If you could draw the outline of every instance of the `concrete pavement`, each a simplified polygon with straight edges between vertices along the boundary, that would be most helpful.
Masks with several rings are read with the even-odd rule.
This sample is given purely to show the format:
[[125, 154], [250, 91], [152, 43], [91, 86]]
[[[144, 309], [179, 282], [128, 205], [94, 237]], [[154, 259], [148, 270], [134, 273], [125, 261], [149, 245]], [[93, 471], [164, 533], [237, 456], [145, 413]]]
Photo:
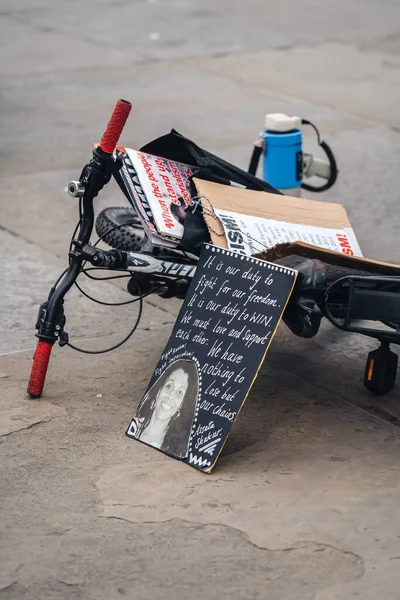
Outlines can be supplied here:
[[[180, 303], [150, 300], [137, 335], [120, 350], [101, 356], [81, 356], [67, 348], [55, 350], [43, 399], [29, 403], [24, 397], [35, 341], [33, 329], [38, 305], [65, 264], [67, 247], [77, 216], [77, 204], [63, 193], [64, 185], [78, 175], [118, 96], [132, 100], [134, 108], [122, 141], [136, 147], [174, 127], [216, 153], [246, 168], [265, 111], [287, 111], [314, 120], [338, 157], [340, 180], [323, 198], [345, 204], [365, 255], [400, 263], [398, 198], [400, 147], [400, 7], [397, 2], [355, 1], [284, 3], [226, 0], [95, 0], [63, 2], [44, 0], [3, 0], [0, 7], [0, 120], [1, 124], [0, 199], [0, 251], [2, 256], [0, 307], [0, 515], [0, 600], [122, 598], [149, 599], [202, 598], [327, 600], [398, 599], [400, 542], [399, 499], [399, 387], [383, 400], [373, 399], [362, 387], [363, 362], [368, 343], [354, 336], [341, 336], [326, 326], [316, 340], [298, 341], [282, 327], [213, 474], [208, 477], [125, 437], [124, 432], [169, 335]], [[76, 292], [67, 303], [68, 331], [82, 347], [100, 349], [118, 340], [135, 316], [135, 307], [111, 311], [89, 303]], [[107, 301], [126, 299], [126, 293], [107, 282], [89, 289]], [[112, 184], [98, 198], [97, 209], [124, 201]]]

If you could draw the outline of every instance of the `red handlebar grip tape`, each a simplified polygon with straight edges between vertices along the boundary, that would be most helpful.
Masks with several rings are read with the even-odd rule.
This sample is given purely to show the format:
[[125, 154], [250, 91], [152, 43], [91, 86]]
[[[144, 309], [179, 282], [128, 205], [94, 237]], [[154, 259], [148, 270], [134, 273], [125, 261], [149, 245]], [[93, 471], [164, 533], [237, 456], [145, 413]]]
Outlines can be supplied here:
[[126, 122], [132, 106], [130, 102], [120, 99], [117, 102], [106, 129], [101, 140], [100, 145], [101, 150], [106, 153], [111, 154], [113, 153]]
[[29, 382], [27, 390], [28, 394], [34, 397], [40, 397], [42, 393], [51, 352], [53, 346], [51, 343], [39, 341], [35, 353]]

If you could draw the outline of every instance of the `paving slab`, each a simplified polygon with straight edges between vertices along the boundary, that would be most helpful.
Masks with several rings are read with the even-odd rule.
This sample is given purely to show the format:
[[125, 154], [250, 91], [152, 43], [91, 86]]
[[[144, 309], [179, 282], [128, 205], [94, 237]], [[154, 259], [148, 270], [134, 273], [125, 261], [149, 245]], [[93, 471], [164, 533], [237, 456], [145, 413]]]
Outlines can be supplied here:
[[[74, 52], [70, 52], [72, 44], [71, 39], [59, 30], [54, 32], [44, 27], [35, 28], [18, 22], [9, 16], [0, 16], [0, 26], [2, 33], [1, 49], [7, 57], [6, 61], [1, 61], [0, 75], [20, 75], [76, 68], [76, 56], [86, 57], [82, 62], [85, 68], [95, 68], [103, 64], [121, 64], [125, 59], [124, 54], [116, 49], [105, 48], [100, 45], [95, 46], [77, 38], [73, 40]], [[35, 52], [26, 51], [30, 47], [35, 47]]]
[[123, 49], [130, 55], [131, 60], [145, 59], [162, 60], [173, 58], [179, 60], [184, 56], [202, 56], [231, 53], [235, 54], [248, 50], [260, 51], [272, 47], [286, 48], [315, 45], [329, 39], [342, 42], [348, 41], [371, 44], [371, 39], [379, 46], [384, 45], [392, 49], [398, 41], [398, 29], [396, 21], [400, 15], [397, 2], [387, 2], [383, 11], [378, 0], [365, 0], [361, 7], [342, 1], [322, 5], [314, 0], [305, 0], [300, 11], [296, 0], [285, 2], [285, 10], [277, 3], [252, 0], [244, 3], [239, 0], [158, 0], [138, 1], [118, 0], [112, 3], [92, 0], [77, 8], [77, 4], [72, 11], [70, 6], [60, 2], [53, 3], [51, 11], [46, 5], [36, 5], [35, 10], [16, 11], [12, 5], [8, 14], [14, 19], [28, 24], [39, 29], [61, 31], [73, 39], [79, 38], [105, 47]]
[[[0, 229], [0, 252], [6, 259], [2, 269], [2, 292], [0, 296], [0, 329], [2, 333], [0, 340], [0, 354], [35, 348], [37, 340], [34, 336], [39, 305], [47, 299], [51, 287], [67, 265], [67, 261], [56, 260], [53, 255], [5, 231]], [[69, 333], [71, 343], [95, 336], [104, 337], [112, 333], [122, 339], [134, 324], [138, 313], [138, 302], [127, 306], [112, 307], [95, 304], [86, 298], [78, 289], [74, 288], [67, 295], [65, 305], [65, 312], [67, 319], [65, 330]], [[82, 276], [79, 282], [82, 290], [104, 302], [124, 302], [134, 299], [125, 291], [121, 290], [107, 282], [93, 282]], [[139, 326], [139, 331], [153, 325], [158, 326], [164, 323], [174, 323], [174, 317], [146, 303]]]
[[[0, 172], [0, 444], [1, 451], [0, 600], [146, 599], [204, 598], [316, 600], [397, 600], [399, 587], [399, 387], [383, 399], [370, 396], [361, 384], [366, 353], [376, 345], [354, 335], [342, 336], [326, 323], [315, 340], [297, 340], [282, 325], [214, 472], [207, 476], [123, 436], [170, 333], [181, 302], [153, 298], [147, 303], [138, 333], [124, 346], [111, 354], [85, 356], [55, 346], [42, 400], [28, 402], [25, 395], [35, 341], [34, 326], [38, 305], [67, 261], [66, 254], [78, 207], [62, 191], [70, 179], [75, 179], [90, 154], [90, 142], [98, 140], [117, 97], [131, 99], [135, 107], [121, 142], [137, 147], [174, 127], [206, 147], [246, 169], [254, 139], [263, 125], [263, 113], [284, 111], [314, 120], [338, 157], [339, 183], [322, 198], [345, 204], [365, 255], [399, 263], [398, 215], [400, 3], [396, 2], [295, 2], [280, 3], [256, 0], [95, 0], [85, 1], [3, 0], [0, 7], [0, 113], [1, 127]], [[135, 307], [111, 310], [90, 304], [75, 291], [67, 302], [68, 329], [84, 348], [100, 349], [117, 342], [135, 315]], [[84, 288], [108, 301], [125, 300], [128, 294], [111, 282]], [[108, 186], [96, 201], [96, 210], [125, 203], [116, 186]], [[315, 150], [313, 136], [306, 133], [306, 147]]]
[[[222, 73], [227, 77], [266, 89], [270, 88], [278, 92], [292, 96], [295, 88], [297, 97], [318, 104], [354, 114], [366, 121], [384, 123], [393, 126], [399, 126], [399, 115], [396, 102], [399, 93], [400, 39], [396, 39], [395, 52], [378, 51], [379, 45], [373, 46], [363, 43], [357, 44], [321, 44], [317, 46], [268, 50], [264, 52], [242, 54], [239, 60], [232, 55], [213, 60], [203, 61], [203, 68], [210, 72]], [[382, 93], [382, 85], [387, 93]], [[346, 93], [342, 94], [345, 86]]]
[[123, 435], [170, 331], [169, 324], [155, 330], [149, 329], [138, 347], [124, 347], [117, 353], [83, 359], [65, 349], [55, 349], [43, 400], [28, 402], [23, 397], [31, 359], [29, 352], [0, 357], [0, 371], [6, 375], [0, 402], [5, 427], [12, 421], [14, 429], [0, 436], [3, 460], [1, 496], [7, 520], [2, 522], [2, 594], [4, 598], [93, 598], [128, 597], [175, 598], [178, 592], [189, 598], [217, 598], [228, 591], [236, 598], [299, 598], [303, 600], [362, 597], [373, 598], [372, 590], [390, 599], [398, 581], [397, 557], [400, 553], [400, 531], [393, 517], [399, 498], [398, 472], [400, 440], [398, 429], [347, 402], [338, 391], [327, 391], [298, 374], [267, 361], [238, 419], [213, 475], [203, 474]]

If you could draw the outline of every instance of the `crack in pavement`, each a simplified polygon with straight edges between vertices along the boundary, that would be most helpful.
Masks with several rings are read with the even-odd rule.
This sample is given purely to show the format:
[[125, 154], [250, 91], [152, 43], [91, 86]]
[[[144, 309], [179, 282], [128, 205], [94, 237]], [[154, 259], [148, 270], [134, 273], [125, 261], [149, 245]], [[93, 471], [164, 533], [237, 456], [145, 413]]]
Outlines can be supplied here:
[[171, 523], [177, 523], [181, 522], [189, 524], [201, 529], [210, 526], [222, 527], [239, 533], [244, 536], [250, 545], [257, 549], [272, 552], [288, 552], [298, 549], [304, 545], [311, 546], [316, 546], [314, 552], [320, 551], [326, 548], [339, 552], [345, 555], [351, 556], [362, 564], [363, 575], [365, 571], [363, 557], [349, 550], [345, 550], [324, 542], [318, 542], [307, 540], [302, 540], [290, 546], [279, 548], [272, 548], [265, 546], [261, 546], [252, 541], [248, 534], [239, 528], [226, 524], [215, 522], [202, 523], [180, 518], [172, 518], [164, 520], [154, 521], [135, 521], [122, 517], [109, 515], [109, 516], [98, 515], [98, 518], [124, 521], [133, 525], [153, 525]]
[[69, 582], [59, 579], [56, 580], [56, 581], [61, 584], [65, 585], [69, 587], [78, 587], [84, 585], [81, 583], [75, 583]]
[[[106, 48], [110, 51], [112, 51], [119, 55], [123, 61], [129, 64], [131, 63], [136, 64], [137, 61], [131, 58], [128, 52], [124, 51], [112, 44], [98, 41], [88, 37], [84, 37], [77, 35], [73, 35], [69, 30], [69, 32], [57, 27], [49, 25], [44, 25], [33, 23], [26, 19], [22, 18], [18, 18], [19, 14], [23, 15], [27, 13], [27, 11], [10, 11], [9, 14], [2, 15], [0, 12], [0, 16], [4, 17], [17, 24], [28, 28], [37, 33], [48, 34], [55, 34], [59, 36], [63, 36], [70, 39], [70, 40], [83, 42], [98, 49], [102, 49]], [[100, 64], [97, 68], [101, 68]], [[42, 9], [35, 9], [39, 11]]]
[[[7, 433], [1, 434], [0, 433], [0, 438], [2, 438], [7, 437], [13, 434], [18, 433], [21, 431], [25, 430], [30, 429], [42, 423], [50, 422], [51, 418], [48, 419], [42, 419], [29, 425], [23, 426], [18, 429], [16, 429]], [[56, 418], [58, 417], [53, 417]]]
[[5, 591], [9, 590], [19, 582], [16, 580], [10, 583], [5, 586], [0, 588], [0, 593], [4, 592]]
[[27, 238], [26, 238], [18, 233], [0, 224], [0, 231], [3, 231], [14, 237], [27, 243], [30, 245], [35, 245], [37, 248], [36, 244]]

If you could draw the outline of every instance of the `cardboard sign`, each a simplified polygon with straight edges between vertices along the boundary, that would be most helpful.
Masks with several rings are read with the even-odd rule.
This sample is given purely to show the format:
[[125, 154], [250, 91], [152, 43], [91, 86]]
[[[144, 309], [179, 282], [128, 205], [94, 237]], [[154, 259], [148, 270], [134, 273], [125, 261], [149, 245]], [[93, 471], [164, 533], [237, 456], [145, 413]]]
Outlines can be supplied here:
[[211, 241], [219, 246], [235, 250], [247, 255], [255, 254], [281, 243], [303, 242], [351, 256], [363, 256], [344, 207], [339, 204], [273, 194], [214, 183], [209, 181], [193, 178], [194, 183], [203, 207], [204, 217], [210, 233]]
[[262, 364], [295, 283], [297, 272], [292, 269], [249, 257], [207, 244], [202, 251], [196, 272], [170, 338], [152, 377], [147, 390], [127, 431], [127, 435], [152, 446], [199, 469], [210, 472], [213, 467]]
[[277, 246], [260, 253], [256, 254], [256, 258], [275, 262], [288, 257], [297, 256], [308, 258], [318, 259], [327, 264], [346, 268], [353, 271], [363, 271], [367, 274], [379, 274], [389, 276], [400, 276], [400, 265], [359, 257], [349, 255], [332, 251], [300, 242], [275, 245]]

